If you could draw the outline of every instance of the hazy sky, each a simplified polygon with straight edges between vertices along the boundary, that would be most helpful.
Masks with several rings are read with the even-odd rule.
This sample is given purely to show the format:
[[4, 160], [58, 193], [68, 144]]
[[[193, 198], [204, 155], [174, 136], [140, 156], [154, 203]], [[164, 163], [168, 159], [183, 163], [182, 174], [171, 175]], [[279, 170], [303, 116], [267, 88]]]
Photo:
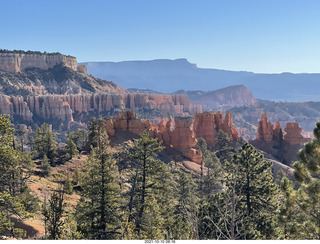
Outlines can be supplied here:
[[186, 58], [192, 63], [196, 63], [198, 67], [261, 72], [320, 72], [320, 0], [250, 0], [195, 0], [191, 1], [183, 0], [81, 0], [74, 1], [70, 0], [20, 0], [0, 0], [0, 49], [11, 49], [36, 50], [52, 52], [56, 51], [76, 56], [79, 62], [92, 61], [112, 61]]

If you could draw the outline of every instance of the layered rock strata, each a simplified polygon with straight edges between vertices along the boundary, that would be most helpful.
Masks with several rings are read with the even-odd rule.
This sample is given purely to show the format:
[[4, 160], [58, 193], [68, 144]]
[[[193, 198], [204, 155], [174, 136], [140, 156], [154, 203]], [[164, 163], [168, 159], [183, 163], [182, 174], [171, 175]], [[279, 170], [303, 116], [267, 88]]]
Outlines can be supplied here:
[[186, 95], [173, 95], [151, 94], [153, 95], [134, 93], [136, 94], [99, 94], [77, 95], [49, 95], [24, 97], [18, 97], [0, 96], [0, 114], [19, 115], [26, 121], [31, 121], [33, 114], [43, 119], [48, 120], [54, 119], [68, 122], [73, 120], [73, 114], [76, 113], [81, 114], [91, 112], [107, 112], [114, 108], [123, 109], [133, 109], [137, 108], [150, 109], [156, 109], [162, 113], [169, 113], [175, 115], [189, 115], [201, 111], [201, 106], [193, 105], [187, 97]]
[[0, 52], [0, 70], [8, 72], [15, 73], [20, 72], [27, 68], [37, 68], [45, 70], [50, 68], [58, 64], [62, 64], [76, 71], [77, 71], [77, 62], [76, 58], [71, 56], [67, 56], [57, 53], [51, 53], [49, 54], [37, 52], [33, 53], [23, 52], [15, 52]]

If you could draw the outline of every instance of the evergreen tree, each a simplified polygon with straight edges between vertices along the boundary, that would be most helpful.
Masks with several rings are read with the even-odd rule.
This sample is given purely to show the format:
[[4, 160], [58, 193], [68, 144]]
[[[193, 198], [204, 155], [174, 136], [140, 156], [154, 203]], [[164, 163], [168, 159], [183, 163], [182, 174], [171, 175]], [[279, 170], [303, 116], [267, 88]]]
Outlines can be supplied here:
[[44, 123], [36, 130], [35, 135], [34, 149], [39, 157], [43, 158], [44, 155], [47, 155], [51, 162], [53, 162], [57, 156], [57, 145], [55, 135], [52, 131], [51, 126], [48, 125], [50, 124]]
[[0, 236], [12, 235], [18, 238], [17, 234], [21, 234], [21, 232], [17, 233], [18, 229], [12, 230], [12, 224], [10, 220], [11, 215], [22, 219], [29, 216], [31, 211], [36, 211], [37, 199], [31, 195], [26, 183], [30, 175], [34, 165], [31, 159], [30, 154], [26, 152], [24, 153], [14, 148], [14, 143], [13, 136], [14, 130], [10, 121], [9, 116], [4, 115], [0, 115], [0, 156], [1, 160], [0, 169], [0, 224]]
[[295, 162], [293, 166], [295, 167], [294, 175], [296, 180], [300, 183], [300, 187], [296, 194], [296, 203], [299, 207], [305, 214], [305, 217], [303, 221], [304, 225], [310, 227], [306, 231], [306, 238], [311, 239], [320, 239], [320, 179], [319, 181], [320, 173], [320, 122], [317, 122], [316, 127], [314, 130], [314, 137], [311, 142], [306, 143], [303, 149], [299, 153], [299, 161]]
[[173, 239], [184, 240], [191, 239], [195, 240], [199, 239], [198, 232], [198, 215], [197, 202], [198, 200], [196, 196], [196, 185], [190, 175], [183, 172], [179, 172], [179, 177], [178, 179], [176, 193], [177, 191], [177, 199], [178, 203], [175, 208], [174, 219], [175, 219], [173, 225], [172, 229], [173, 235]]
[[49, 158], [48, 160], [46, 153], [43, 157], [42, 161], [41, 162], [41, 167], [42, 175], [46, 177], [46, 176], [50, 176], [51, 174], [52, 169], [50, 165]]
[[277, 239], [279, 236], [279, 228], [277, 224], [276, 213], [279, 203], [280, 194], [276, 185], [273, 181], [271, 170], [271, 163], [264, 161], [263, 156], [254, 149], [252, 145], [245, 143], [238, 153], [233, 157], [232, 161], [225, 161], [224, 170], [226, 176], [225, 181], [225, 191], [219, 192], [209, 199], [207, 203], [203, 204], [205, 207], [201, 211], [202, 220], [201, 229], [203, 233], [207, 223], [209, 231], [204, 236], [211, 235], [212, 238], [231, 239]]
[[116, 165], [109, 150], [108, 137], [105, 122], [101, 117], [97, 122], [96, 147], [92, 148], [90, 155], [84, 169], [84, 178], [81, 185], [82, 191], [82, 196], [80, 202], [78, 203], [76, 215], [79, 228], [85, 237], [92, 239], [113, 239], [120, 238], [121, 236], [119, 231], [121, 227], [121, 193], [118, 174]]
[[230, 146], [231, 142], [230, 143], [230, 138], [227, 133], [226, 133], [220, 129], [219, 130], [216, 136], [215, 137], [215, 145], [216, 155], [219, 159], [222, 165], [223, 165], [225, 160], [231, 161], [232, 157], [235, 152], [235, 148], [234, 148]]
[[88, 131], [83, 129], [82, 129], [75, 132], [70, 132], [69, 137], [72, 141], [76, 144], [78, 151], [81, 151], [83, 147], [84, 147], [88, 140]]
[[63, 191], [64, 189], [64, 192], [71, 195], [73, 192], [73, 185], [72, 181], [68, 175], [65, 179], [64, 186]]
[[63, 194], [64, 193], [60, 192], [58, 193], [54, 193], [52, 194], [48, 205], [45, 201], [42, 212], [44, 217], [45, 225], [49, 233], [48, 239], [54, 240], [58, 240], [61, 236], [64, 223], [62, 219], [64, 211], [64, 205], [63, 203], [64, 199]]
[[168, 234], [168, 229], [170, 229], [171, 221], [169, 214], [164, 214], [174, 210], [169, 208], [173, 204], [168, 204], [170, 194], [166, 194], [170, 188], [166, 180], [168, 174], [167, 167], [164, 163], [156, 158], [158, 153], [164, 148], [156, 139], [150, 138], [148, 132], [143, 132], [140, 139], [135, 139], [132, 146], [127, 147], [126, 152], [130, 161], [134, 173], [131, 182], [132, 185], [130, 194], [128, 220], [125, 229], [125, 233], [128, 233], [128, 228], [133, 222], [134, 226], [134, 238], [145, 239], [164, 239]]
[[[198, 138], [198, 141], [196, 147], [197, 149], [201, 150], [202, 154], [201, 173], [200, 178], [200, 182], [201, 186], [200, 189], [204, 194], [208, 196], [209, 195], [214, 191], [221, 187], [222, 173], [222, 167], [219, 159], [214, 152], [211, 152], [211, 151], [207, 149], [207, 145], [206, 141], [202, 138]], [[206, 172], [204, 172], [204, 171], [206, 167]]]
[[276, 239], [278, 236], [278, 227], [276, 223], [276, 216], [275, 214], [279, 204], [278, 199], [280, 195], [277, 185], [273, 181], [271, 169], [272, 162], [264, 161], [263, 155], [256, 150], [252, 145], [245, 143], [242, 148], [234, 159], [234, 165], [239, 165], [238, 171], [239, 181], [239, 191], [237, 188], [237, 195], [241, 195], [244, 197], [241, 201], [243, 205], [243, 210], [248, 220], [248, 224], [247, 229], [249, 232], [247, 237], [251, 239]]
[[74, 156], [78, 154], [79, 154], [79, 152], [76, 145], [71, 138], [68, 137], [66, 141], [66, 144], [65, 151], [68, 159], [70, 159]]
[[88, 137], [88, 146], [91, 147], [89, 146], [95, 147], [97, 146], [97, 142], [96, 138], [98, 134], [97, 129], [97, 122], [95, 118], [93, 117], [92, 117], [88, 124], [88, 132], [89, 130]]

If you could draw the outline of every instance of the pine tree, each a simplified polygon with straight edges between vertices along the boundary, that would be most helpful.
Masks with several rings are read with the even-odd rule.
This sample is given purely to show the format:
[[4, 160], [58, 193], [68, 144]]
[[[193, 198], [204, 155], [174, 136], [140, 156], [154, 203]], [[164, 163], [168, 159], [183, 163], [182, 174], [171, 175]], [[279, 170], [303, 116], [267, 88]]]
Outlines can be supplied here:
[[239, 187], [237, 190], [236, 194], [244, 197], [241, 201], [243, 205], [243, 210], [248, 220], [247, 230], [249, 231], [248, 238], [253, 239], [273, 239], [278, 237], [275, 215], [275, 213], [278, 207], [279, 203], [277, 198], [280, 196], [277, 185], [273, 182], [273, 178], [271, 168], [272, 163], [265, 161], [262, 154], [258, 152], [252, 145], [245, 143], [233, 161], [235, 165], [239, 165], [238, 171], [239, 183]]
[[42, 158], [46, 154], [52, 163], [53, 162], [57, 156], [57, 145], [55, 135], [52, 131], [51, 126], [48, 125], [50, 124], [44, 123], [40, 126], [42, 127], [37, 128], [35, 134], [34, 151], [35, 149], [37, 155]]
[[119, 232], [121, 225], [121, 192], [117, 168], [109, 149], [109, 143], [104, 119], [100, 118], [97, 122], [96, 147], [92, 148], [90, 155], [84, 169], [84, 178], [81, 185], [82, 191], [82, 197], [77, 207], [77, 221], [82, 233], [88, 238], [93, 239], [115, 239], [121, 237], [121, 232]]
[[[201, 211], [202, 221], [210, 227], [211, 231], [203, 236], [211, 235], [212, 238], [233, 239], [273, 239], [279, 237], [279, 228], [277, 224], [276, 213], [279, 203], [280, 193], [277, 186], [273, 181], [273, 177], [271, 171], [271, 163], [264, 161], [263, 155], [256, 151], [251, 144], [245, 143], [231, 161], [225, 161], [224, 170], [226, 176], [225, 181], [225, 190], [222, 192], [218, 192], [205, 203]], [[202, 232], [206, 226], [202, 222]]]
[[179, 176], [176, 188], [177, 195], [177, 199], [178, 203], [175, 208], [174, 218], [175, 218], [172, 229], [173, 233], [173, 239], [184, 240], [191, 239], [195, 240], [199, 239], [198, 232], [198, 211], [197, 202], [198, 200], [196, 196], [196, 185], [190, 175], [183, 172], [179, 172]]
[[88, 131], [83, 129], [82, 129], [75, 132], [70, 132], [69, 137], [72, 141], [76, 144], [78, 151], [81, 151], [83, 147], [84, 147], [88, 140]]
[[[222, 171], [222, 167], [219, 159], [214, 152], [211, 152], [211, 151], [207, 149], [207, 145], [205, 140], [202, 138], [198, 138], [198, 141], [196, 147], [197, 149], [201, 150], [202, 154], [202, 162], [201, 166], [200, 185], [201, 183], [200, 191], [207, 196], [211, 194], [214, 191], [220, 188], [221, 188]], [[206, 168], [206, 172], [204, 172], [205, 166]]]
[[62, 219], [64, 212], [64, 205], [63, 203], [64, 199], [63, 194], [64, 193], [61, 192], [52, 194], [48, 205], [45, 202], [43, 208], [42, 213], [44, 217], [45, 225], [46, 226], [48, 231], [49, 231], [49, 235], [48, 239], [54, 240], [58, 240], [61, 236], [64, 223]]
[[68, 159], [70, 159], [74, 156], [78, 154], [79, 154], [79, 152], [76, 145], [71, 138], [68, 137], [66, 141], [66, 144], [65, 151]]
[[130, 161], [133, 174], [131, 181], [132, 186], [130, 194], [128, 220], [125, 229], [125, 234], [127, 231], [127, 227], [134, 223], [134, 238], [145, 239], [163, 239], [168, 235], [166, 230], [170, 229], [170, 218], [164, 213], [163, 208], [167, 212], [172, 210], [167, 208], [170, 197], [166, 197], [166, 193], [170, 188], [167, 181], [165, 181], [168, 177], [163, 175], [168, 174], [167, 169], [163, 162], [157, 159], [157, 154], [164, 148], [156, 139], [150, 138], [148, 132], [143, 132], [140, 139], [135, 139], [132, 146], [128, 146], [126, 149], [126, 154]]
[[46, 153], [43, 157], [42, 161], [41, 162], [41, 167], [42, 175], [46, 177], [46, 176], [50, 176], [51, 174], [52, 169], [50, 165], [49, 158], [48, 160]]
[[9, 116], [4, 115], [0, 115], [0, 156], [1, 160], [0, 169], [0, 214], [1, 218], [0, 223], [0, 236], [11, 235], [18, 237], [17, 229], [12, 232], [12, 224], [9, 219], [13, 215], [22, 219], [29, 216], [31, 211], [36, 211], [37, 199], [30, 194], [30, 191], [26, 183], [32, 171], [34, 165], [31, 159], [30, 154], [14, 148], [14, 143], [13, 136], [14, 130], [10, 121]]
[[317, 122], [316, 127], [314, 130], [314, 137], [312, 141], [305, 144], [303, 149], [299, 153], [299, 161], [295, 162], [293, 166], [295, 170], [294, 173], [295, 179], [300, 183], [300, 187], [297, 192], [297, 196], [296, 203], [299, 207], [305, 214], [305, 217], [303, 221], [304, 225], [309, 227], [306, 231], [307, 239], [320, 239], [320, 179], [319, 181], [320, 173], [320, 152], [319, 154], [320, 146], [320, 122]]

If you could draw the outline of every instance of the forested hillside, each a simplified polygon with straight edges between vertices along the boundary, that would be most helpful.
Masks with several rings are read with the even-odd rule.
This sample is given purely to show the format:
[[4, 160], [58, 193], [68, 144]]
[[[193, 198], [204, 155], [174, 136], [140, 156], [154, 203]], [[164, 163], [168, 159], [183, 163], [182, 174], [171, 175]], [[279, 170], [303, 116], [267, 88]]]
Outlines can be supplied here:
[[320, 123], [315, 130], [315, 139], [306, 145], [299, 155], [300, 160], [294, 164], [296, 178], [291, 182], [281, 170], [274, 178], [271, 170], [272, 162], [265, 161], [263, 156], [251, 145], [240, 139], [236, 142], [231, 141], [227, 134], [220, 130], [215, 139], [216, 145], [209, 151], [205, 139], [199, 138], [196, 147], [203, 153], [199, 171], [189, 170], [180, 163], [171, 160], [167, 150], [157, 139], [150, 138], [148, 133], [144, 132], [139, 136], [131, 137], [130, 133], [120, 132], [121, 137], [108, 137], [106, 119], [91, 119], [88, 130], [81, 130], [70, 133], [64, 145], [58, 144], [50, 125], [44, 124], [34, 132], [13, 129], [8, 117], [1, 115], [0, 120], [0, 154], [1, 158], [0, 201], [0, 213], [1, 217], [0, 230], [2, 239], [18, 239], [22, 238], [37, 239], [117, 239], [122, 240], [143, 239], [169, 239], [173, 240], [186, 239], [199, 240], [212, 239], [319, 239], [320, 234], [318, 210], [319, 206], [318, 176], [319, 165], [316, 159], [319, 155], [319, 137]]

